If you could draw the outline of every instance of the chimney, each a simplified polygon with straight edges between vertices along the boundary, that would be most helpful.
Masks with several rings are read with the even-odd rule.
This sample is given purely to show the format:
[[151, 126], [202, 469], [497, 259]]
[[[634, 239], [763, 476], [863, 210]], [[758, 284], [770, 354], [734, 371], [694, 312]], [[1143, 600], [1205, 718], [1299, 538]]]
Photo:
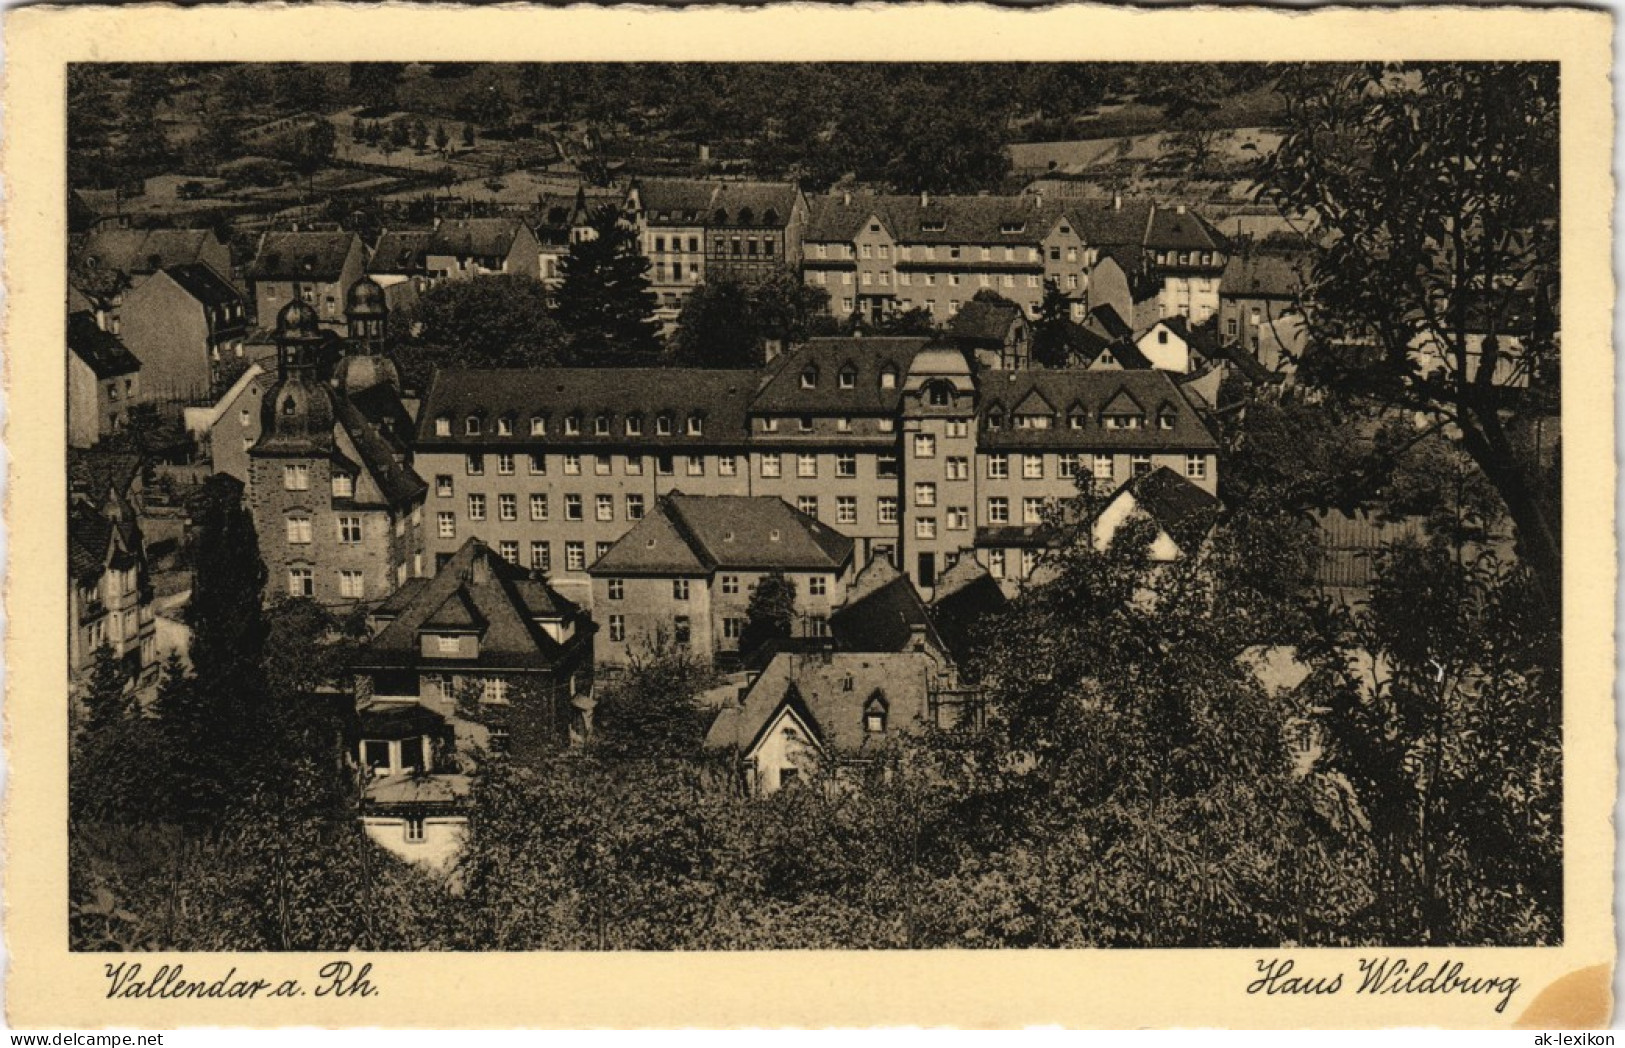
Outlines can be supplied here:
[[928, 191], [922, 190], [920, 196], [920, 206], [923, 208], [929, 207], [930, 203], [930, 196]]
[[764, 340], [764, 350], [765, 356], [764, 363], [770, 363], [776, 359], [782, 352], [782, 341], [776, 338], [769, 338]]
[[1122, 196], [1120, 191], [1114, 191], [1112, 199], [1112, 211], [1121, 211], [1122, 205]]
[[851, 193], [849, 190], [843, 192], [842, 196], [843, 198], [843, 206], [851, 206]]
[[909, 627], [910, 634], [908, 644], [908, 650], [917, 652], [925, 650], [926, 627], [924, 623], [911, 623]]

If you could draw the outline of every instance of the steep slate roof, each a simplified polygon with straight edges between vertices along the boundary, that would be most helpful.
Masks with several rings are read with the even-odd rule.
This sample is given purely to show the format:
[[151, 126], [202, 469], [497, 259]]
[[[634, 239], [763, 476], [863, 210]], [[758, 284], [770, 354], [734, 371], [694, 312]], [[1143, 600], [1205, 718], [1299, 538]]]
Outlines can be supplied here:
[[[1035, 194], [926, 197], [907, 195], [839, 194], [814, 198], [804, 239], [815, 241], [850, 241], [873, 215], [878, 217], [897, 242], [926, 244], [1035, 245], [1050, 233], [1058, 221], [1073, 214], [1077, 202], [1046, 201]], [[1008, 233], [1006, 227], [1020, 227]]]
[[193, 262], [167, 266], [162, 271], [192, 297], [208, 309], [217, 309], [242, 304], [242, 297], [233, 285], [206, 263]]
[[335, 395], [335, 416], [352, 440], [362, 460], [361, 464], [368, 472], [390, 505], [397, 505], [425, 493], [428, 486], [413, 470], [397, 461], [392, 447], [377, 431], [365, 415], [347, 398], [341, 395]]
[[[437, 369], [419, 413], [418, 443], [423, 446], [459, 446], [469, 441], [463, 434], [464, 419], [472, 413], [488, 420], [475, 442], [485, 447], [494, 444], [533, 445], [540, 439], [530, 436], [529, 417], [540, 414], [548, 418], [547, 444], [612, 447], [627, 444], [623, 421], [630, 412], [642, 416], [643, 436], [632, 439], [641, 447], [683, 448], [738, 444], [748, 436], [747, 407], [761, 376], [756, 370], [629, 368], [554, 368], [546, 369]], [[654, 418], [664, 412], [674, 417], [673, 433], [667, 436], [656, 434]], [[513, 436], [496, 435], [494, 421], [506, 414], [515, 417]], [[610, 435], [594, 436], [593, 420], [600, 412], [611, 416]], [[573, 413], [582, 417], [581, 434], [565, 435], [561, 420]], [[696, 412], [704, 415], [703, 435], [690, 436], [685, 419]], [[453, 419], [452, 436], [435, 436], [435, 419], [445, 414]]]
[[125, 273], [148, 274], [169, 266], [198, 261], [207, 243], [215, 235], [209, 229], [109, 229], [92, 232], [83, 240], [78, 253], [81, 257], [94, 257], [101, 268], [118, 270]]
[[[926, 722], [931, 684], [938, 667], [934, 655], [919, 652], [837, 653], [803, 655], [783, 652], [775, 657], [751, 686], [739, 704], [722, 707], [708, 731], [704, 745], [711, 749], [749, 751], [788, 702], [826, 751], [853, 758], [873, 753], [899, 734]], [[877, 692], [887, 705], [887, 731], [878, 734], [865, 731], [864, 708]]]
[[709, 221], [713, 209], [712, 202], [717, 192], [717, 183], [705, 180], [652, 178], [639, 181], [636, 186], [639, 203], [651, 225], [702, 225]]
[[1220, 279], [1220, 295], [1227, 298], [1266, 298], [1291, 300], [1297, 298], [1307, 282], [1308, 265], [1307, 261], [1277, 254], [1254, 253], [1231, 255]]
[[69, 350], [90, 368], [99, 380], [138, 372], [142, 364], [116, 335], [101, 329], [88, 311], [70, 313], [67, 319], [66, 338]]
[[863, 576], [873, 576], [864, 590], [855, 588], [847, 603], [832, 613], [828, 624], [840, 650], [861, 652], [899, 652], [907, 650], [918, 631], [935, 650], [948, 651], [914, 585], [883, 557], [877, 557], [865, 568]]
[[[981, 401], [978, 409], [983, 428], [978, 441], [986, 448], [1015, 450], [1044, 447], [1140, 450], [1216, 450], [1216, 439], [1167, 374], [1156, 370], [1089, 370], [1075, 369], [988, 370], [980, 378]], [[1048, 429], [1017, 429], [1011, 424], [1012, 410], [1035, 387], [1043, 390], [1045, 399], [1056, 406], [1058, 416]], [[1109, 406], [1136, 406], [1148, 415], [1146, 426], [1140, 429], [1106, 429], [1100, 417]], [[1173, 408], [1174, 426], [1170, 431], [1159, 428], [1154, 414], [1166, 402]], [[985, 424], [989, 412], [997, 406], [1007, 418], [1001, 430], [989, 430]], [[1085, 417], [1084, 430], [1071, 430], [1069, 416], [1077, 406]]]
[[140, 532], [132, 514], [126, 514], [117, 519], [111, 518], [96, 504], [78, 500], [69, 507], [68, 522], [68, 566], [70, 579], [87, 584], [93, 582], [109, 567], [120, 569], [139, 563], [142, 548]]
[[589, 568], [593, 575], [707, 574], [719, 570], [840, 572], [851, 559], [854, 541], [774, 496], [689, 496], [673, 491]]
[[1174, 540], [1181, 550], [1188, 552], [1196, 548], [1211, 529], [1216, 519], [1220, 506], [1219, 499], [1166, 467], [1159, 467], [1124, 483], [1106, 504], [1113, 502], [1125, 491], [1132, 495], [1137, 506]]
[[[897, 411], [905, 381], [914, 358], [934, 340], [927, 337], [850, 337], [846, 338], [814, 338], [784, 354], [772, 364], [749, 408], [754, 414], [785, 415], [821, 414], [846, 416], [891, 415]], [[815, 389], [801, 388], [802, 374], [810, 364], [819, 370]], [[853, 389], [840, 389], [839, 372], [848, 365], [856, 371]], [[895, 388], [881, 389], [880, 374], [888, 365], [898, 373]]]
[[1193, 210], [1158, 206], [1152, 210], [1145, 236], [1145, 248], [1156, 250], [1175, 250], [1226, 251], [1227, 242], [1223, 235]]
[[1145, 246], [1154, 203], [1144, 199], [1121, 200], [1116, 206], [1110, 201], [1079, 202], [1073, 206], [1086, 242], [1106, 248], [1132, 248], [1134, 257], [1134, 269], [1138, 268], [1137, 252]]
[[248, 277], [259, 280], [293, 280], [331, 282], [340, 278], [347, 255], [358, 237], [355, 233], [322, 231], [303, 231], [299, 232], [268, 232], [262, 235], [256, 257], [248, 269]]
[[[711, 202], [711, 217], [706, 223], [715, 226], [718, 212], [726, 214], [729, 224], [745, 226], [784, 226], [790, 221], [798, 196], [798, 188], [792, 183], [745, 181], [725, 181], [717, 183], [717, 191]], [[747, 207], [751, 213], [749, 222], [743, 221], [742, 217]], [[768, 221], [766, 216], [769, 211], [775, 212], [774, 221]]]
[[1111, 340], [1132, 338], [1133, 329], [1126, 319], [1122, 318], [1111, 304], [1101, 304], [1090, 310], [1085, 326], [1102, 336]]
[[580, 613], [578, 607], [516, 566], [510, 565], [478, 539], [470, 538], [434, 576], [394, 607], [396, 617], [362, 648], [356, 660], [357, 668], [375, 668], [418, 664], [421, 659], [419, 629], [434, 630], [435, 620], [447, 606], [462, 607], [481, 632], [477, 659], [433, 659], [424, 661], [450, 669], [474, 667], [480, 668], [545, 670], [551, 668], [576, 640], [561, 644], [536, 625], [536, 617], [569, 619]]
[[997, 303], [973, 299], [965, 304], [954, 316], [947, 327], [951, 338], [1003, 344], [1009, 333], [1011, 327], [1024, 317], [1021, 308], [1013, 303]]
[[463, 257], [502, 257], [508, 254], [524, 223], [515, 216], [485, 218], [449, 219], [444, 221], [434, 230], [428, 250], [430, 254]]
[[956, 563], [937, 580], [934, 599], [929, 608], [931, 618], [950, 655], [961, 669], [973, 666], [974, 657], [984, 642], [980, 632], [981, 624], [1004, 610], [1009, 601], [998, 583], [974, 556], [962, 555]]
[[380, 236], [366, 267], [366, 272], [370, 274], [420, 274], [426, 271], [426, 256], [434, 236], [433, 230], [402, 229], [385, 231]]

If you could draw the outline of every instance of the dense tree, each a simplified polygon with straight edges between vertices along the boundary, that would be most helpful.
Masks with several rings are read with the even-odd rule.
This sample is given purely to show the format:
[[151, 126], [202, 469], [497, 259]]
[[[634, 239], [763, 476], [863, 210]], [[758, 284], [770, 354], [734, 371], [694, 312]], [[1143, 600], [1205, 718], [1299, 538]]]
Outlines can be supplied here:
[[1046, 368], [1063, 368], [1069, 365], [1078, 343], [1078, 329], [1071, 319], [1071, 302], [1054, 280], [1046, 280], [1039, 316], [1033, 330], [1032, 355], [1035, 362]]
[[422, 388], [436, 367], [493, 368], [545, 367], [559, 363], [566, 336], [550, 315], [546, 289], [538, 280], [518, 274], [491, 274], [467, 280], [441, 283], [425, 293], [401, 324], [415, 333], [398, 344], [397, 352], [407, 380]]
[[352, 99], [366, 106], [388, 106], [394, 103], [399, 83], [407, 64], [396, 62], [351, 62], [348, 67], [348, 83]]
[[877, 320], [863, 325], [870, 333], [881, 336], [913, 336], [917, 337], [930, 336], [937, 333], [936, 322], [931, 312], [920, 306], [906, 310], [888, 314]]
[[775, 572], [763, 576], [752, 591], [747, 607], [746, 620], [740, 640], [740, 653], [747, 655], [771, 640], [787, 638], [792, 635], [796, 612], [797, 593], [794, 581], [782, 574]]
[[[1304, 376], [1342, 395], [1365, 397], [1448, 424], [1500, 495], [1516, 525], [1520, 554], [1532, 565], [1548, 606], [1560, 604], [1561, 558], [1557, 504], [1545, 499], [1541, 463], [1521, 453], [1516, 431], [1529, 416], [1555, 410], [1555, 387], [1549, 386], [1559, 356], [1554, 321], [1538, 312], [1556, 265], [1557, 71], [1553, 64], [1454, 64], [1399, 68], [1371, 65], [1333, 71], [1308, 66], [1285, 77], [1282, 89], [1289, 101], [1286, 138], [1262, 169], [1265, 191], [1290, 213], [1315, 215], [1314, 280], [1306, 317], [1313, 342], [1328, 349], [1305, 363]], [[1513, 319], [1533, 296], [1533, 321]], [[1527, 378], [1530, 390], [1512, 388]]]
[[788, 268], [766, 278], [747, 283], [724, 279], [697, 286], [685, 299], [671, 344], [674, 361], [692, 367], [754, 367], [763, 363], [765, 342], [770, 339], [785, 343], [800, 341], [819, 331], [821, 322], [829, 321], [827, 314], [828, 292], [808, 285]]
[[1166, 137], [1163, 144], [1164, 155], [1180, 166], [1189, 177], [1198, 178], [1205, 174], [1216, 155], [1220, 132], [1213, 122], [1212, 115], [1199, 108], [1189, 108], [1174, 121], [1172, 130]]
[[715, 682], [715, 671], [687, 650], [656, 651], [634, 659], [627, 671], [601, 686], [594, 712], [593, 749], [600, 755], [613, 758], [692, 758], [698, 755], [705, 731], [714, 713], [697, 703], [698, 692]]
[[575, 241], [560, 264], [561, 281], [556, 293], [555, 317], [568, 336], [567, 360], [571, 365], [600, 367], [650, 365], [658, 361], [661, 351], [654, 314], [656, 300], [648, 279], [649, 261], [640, 251], [636, 233], [614, 206], [604, 206], [593, 213], [590, 220], [591, 234]]

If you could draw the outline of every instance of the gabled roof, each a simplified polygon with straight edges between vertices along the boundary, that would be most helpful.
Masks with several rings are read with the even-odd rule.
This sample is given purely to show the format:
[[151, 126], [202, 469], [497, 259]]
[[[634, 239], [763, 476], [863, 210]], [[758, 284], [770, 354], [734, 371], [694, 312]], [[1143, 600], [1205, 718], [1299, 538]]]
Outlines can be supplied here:
[[899, 243], [1038, 246], [1064, 219], [1070, 222], [1074, 209], [1073, 202], [1047, 201], [1035, 194], [954, 196], [843, 194], [821, 196], [811, 201], [807, 239], [815, 241], [849, 241], [873, 218], [878, 218]]
[[851, 560], [854, 541], [774, 496], [690, 496], [675, 492], [662, 498], [651, 511], [589, 569], [594, 576], [617, 575], [707, 574], [717, 570], [737, 570], [840, 573]]
[[[825, 751], [843, 757], [860, 757], [884, 748], [896, 736], [926, 723], [931, 688], [939, 667], [936, 655], [921, 652], [839, 653], [806, 654], [780, 653], [767, 665], [739, 703], [722, 707], [704, 739], [706, 748], [750, 753], [786, 707], [792, 709]], [[865, 731], [865, 706], [878, 697], [886, 711], [886, 732], [872, 733]]]
[[67, 319], [66, 339], [70, 352], [88, 366], [99, 380], [136, 373], [142, 364], [116, 335], [101, 329], [88, 311], [70, 313]]
[[193, 262], [166, 266], [162, 272], [206, 308], [214, 309], [242, 304], [242, 298], [235, 287], [206, 263]]
[[[687, 446], [737, 445], [748, 436], [747, 407], [760, 379], [760, 372], [752, 370], [661, 368], [553, 368], [545, 369], [438, 369], [417, 416], [419, 445], [521, 445], [535, 442], [529, 431], [529, 418], [536, 414], [548, 420], [547, 443], [588, 447], [626, 444], [624, 420], [630, 413], [642, 416], [643, 434], [635, 439], [640, 447], [680, 448]], [[463, 435], [463, 421], [470, 413], [492, 420], [511, 415], [515, 420], [513, 435], [503, 437], [488, 423], [476, 439]], [[653, 419], [662, 414], [670, 414], [674, 421], [671, 435], [658, 435]], [[443, 415], [454, 419], [452, 436], [437, 436], [434, 421]], [[581, 418], [581, 433], [565, 435], [561, 419], [573, 415]], [[611, 417], [610, 434], [597, 436], [593, 423], [599, 413]], [[695, 414], [704, 416], [702, 435], [690, 435], [685, 418]]]
[[1088, 358], [1088, 364], [1093, 365], [1109, 354], [1119, 367], [1128, 370], [1140, 370], [1151, 369], [1153, 365], [1133, 341], [1120, 340], [1098, 346]]
[[1016, 416], [1029, 415], [1039, 415], [1050, 416], [1055, 414], [1056, 410], [1055, 406], [1046, 399], [1041, 389], [1037, 386], [1032, 386], [1026, 395], [1012, 410], [1011, 414]]
[[429, 254], [462, 257], [503, 257], [509, 253], [524, 224], [520, 219], [511, 216], [485, 218], [449, 219], [444, 221], [434, 230], [428, 249]]
[[76, 500], [70, 504], [68, 514], [68, 565], [70, 578], [84, 584], [92, 583], [109, 568], [126, 568], [140, 564], [143, 553], [141, 535], [133, 513], [126, 504], [120, 502], [116, 516], [106, 511], [109, 499], [93, 503], [86, 500]]
[[346, 259], [359, 238], [356, 233], [324, 231], [302, 231], [298, 232], [268, 232], [262, 235], [256, 257], [248, 268], [248, 278], [256, 280], [289, 280], [333, 282], [341, 277]]
[[1224, 251], [1228, 247], [1225, 238], [1209, 223], [1194, 211], [1181, 207], [1172, 208], [1160, 206], [1153, 208], [1145, 236], [1145, 247], [1152, 250], [1209, 251]]
[[[850, 338], [815, 338], [775, 359], [750, 405], [751, 413], [773, 415], [828, 415], [857, 416], [896, 413], [904, 383], [916, 358], [933, 340], [926, 337], [854, 337]], [[838, 375], [848, 366], [856, 372], [852, 389], [841, 389]], [[883, 390], [879, 377], [887, 367], [897, 373], [896, 387]], [[802, 389], [802, 378], [808, 367], [817, 368], [817, 382], [813, 389]]]
[[1127, 482], [1107, 501], [1108, 506], [1126, 492], [1132, 496], [1137, 506], [1174, 540], [1181, 550], [1187, 552], [1194, 550], [1213, 527], [1220, 507], [1218, 498], [1166, 467], [1159, 467]]
[[649, 225], [704, 225], [709, 221], [712, 210], [712, 202], [718, 191], [718, 182], [694, 179], [647, 178], [639, 180], [636, 185], [639, 203]]
[[1186, 316], [1175, 315], [1156, 320], [1136, 337], [1135, 342], [1141, 341], [1159, 326], [1166, 328], [1188, 346], [1204, 356], [1211, 357], [1217, 354], [1217, 342], [1208, 326], [1192, 326]]
[[576, 639], [560, 644], [537, 625], [536, 618], [573, 619], [579, 615], [578, 607], [520, 568], [509, 564], [478, 539], [469, 538], [436, 574], [390, 607], [395, 617], [361, 649], [356, 661], [359, 669], [418, 664], [421, 660], [419, 631], [433, 632], [444, 617], [447, 629], [475, 628], [481, 631], [478, 659], [429, 659], [433, 665], [544, 670], [554, 666]]
[[81, 241], [78, 252], [80, 258], [93, 259], [99, 267], [129, 274], [149, 274], [170, 266], [199, 261], [209, 241], [219, 241], [210, 229], [107, 229], [92, 232]]
[[[1138, 268], [1137, 254], [1145, 245], [1151, 214], [1155, 206], [1150, 200], [1142, 199], [1092, 201], [1078, 203], [1073, 207], [1087, 242], [1106, 248], [1131, 248], [1130, 256], [1134, 259], [1134, 268]], [[1123, 265], [1123, 258], [1113, 251], [1113, 256]]]
[[1130, 324], [1109, 304], [1101, 304], [1090, 310], [1088, 320], [1084, 323], [1102, 336], [1111, 340], [1132, 338], [1133, 330]]
[[846, 603], [832, 613], [828, 624], [839, 649], [847, 651], [874, 652], [897, 652], [909, 650], [916, 635], [938, 651], [946, 653], [948, 649], [938, 634], [924, 603], [912, 583], [884, 557], [875, 557], [855, 581]]
[[929, 609], [932, 620], [950, 655], [961, 669], [973, 667], [976, 655], [986, 640], [982, 633], [983, 624], [1002, 612], [1008, 604], [1008, 599], [1001, 587], [976, 557], [965, 554], [937, 580], [934, 598]]
[[[707, 225], [716, 225], [719, 217], [726, 215], [727, 224], [745, 226], [786, 226], [799, 199], [799, 189], [791, 182], [725, 181], [719, 183], [717, 192], [711, 203], [711, 216], [707, 221]], [[773, 221], [768, 221], [768, 213], [773, 212]]]
[[1306, 258], [1270, 253], [1255, 252], [1230, 256], [1220, 279], [1220, 295], [1227, 298], [1262, 298], [1292, 300], [1298, 297], [1308, 282], [1309, 264]]
[[[1065, 369], [987, 370], [979, 378], [981, 393], [979, 443], [985, 448], [1016, 450], [1044, 447], [1082, 450], [1212, 450], [1218, 446], [1213, 435], [1167, 373], [1156, 370], [1096, 370], [1069, 368]], [[1034, 388], [1040, 389], [1049, 404], [1083, 408], [1084, 429], [1071, 429], [1070, 419], [1046, 429], [1020, 429], [1009, 423], [1010, 405], [1020, 404]], [[1174, 427], [1165, 431], [1155, 424], [1137, 429], [1108, 429], [1100, 424], [1101, 415], [1119, 411], [1143, 413], [1147, 405], [1156, 405], [1166, 398], [1175, 405]], [[1008, 417], [1000, 429], [987, 428], [987, 417], [996, 410]]]
[[364, 467], [377, 485], [388, 503], [393, 506], [413, 500], [427, 491], [427, 485], [411, 468], [398, 461], [391, 445], [381, 436], [373, 423], [345, 396], [335, 395], [335, 418], [344, 428], [354, 445]]
[[1020, 307], [1012, 303], [988, 302], [974, 299], [966, 304], [953, 316], [948, 326], [948, 333], [951, 338], [985, 342], [995, 342], [1002, 345], [1008, 337], [1012, 327], [1025, 325], [1026, 319]]
[[1101, 415], [1138, 414], [1145, 414], [1145, 408], [1127, 387], [1119, 389], [1101, 408]]
[[420, 274], [426, 271], [426, 258], [435, 231], [423, 229], [386, 230], [380, 236], [366, 267], [366, 272], [370, 274]]

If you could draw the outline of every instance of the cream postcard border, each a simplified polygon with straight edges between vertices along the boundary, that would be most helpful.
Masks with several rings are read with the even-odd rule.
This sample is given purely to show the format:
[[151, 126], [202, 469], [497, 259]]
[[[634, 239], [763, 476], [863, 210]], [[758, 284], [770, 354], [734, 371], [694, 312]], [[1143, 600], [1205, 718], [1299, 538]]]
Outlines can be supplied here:
[[[6, 817], [5, 934], [11, 957], [6, 997], [12, 1027], [343, 1026], [509, 1027], [956, 1026], [1494, 1027], [1603, 1025], [1611, 1013], [1615, 765], [1613, 605], [1615, 590], [1611, 228], [1611, 18], [1603, 13], [1555, 9], [1132, 10], [1076, 6], [1028, 10], [918, 4], [894, 7], [705, 9], [360, 6], [18, 9], [5, 18], [5, 228], [10, 484], [6, 725], [10, 774]], [[65, 63], [104, 60], [1080, 60], [1508, 59], [1561, 61], [1565, 515], [1565, 939], [1561, 948], [1500, 950], [763, 952], [698, 954], [383, 954], [346, 957], [371, 964], [377, 997], [283, 1001], [107, 1001], [103, 955], [67, 951], [64, 469]], [[1523, 987], [1502, 1015], [1483, 997], [1262, 997], [1244, 993], [1262, 956], [1295, 956], [1304, 969], [1331, 969], [1373, 952], [1463, 961], [1477, 973], [1517, 975]], [[191, 974], [311, 980], [332, 954], [156, 954], [139, 957], [150, 966], [183, 961]]]

